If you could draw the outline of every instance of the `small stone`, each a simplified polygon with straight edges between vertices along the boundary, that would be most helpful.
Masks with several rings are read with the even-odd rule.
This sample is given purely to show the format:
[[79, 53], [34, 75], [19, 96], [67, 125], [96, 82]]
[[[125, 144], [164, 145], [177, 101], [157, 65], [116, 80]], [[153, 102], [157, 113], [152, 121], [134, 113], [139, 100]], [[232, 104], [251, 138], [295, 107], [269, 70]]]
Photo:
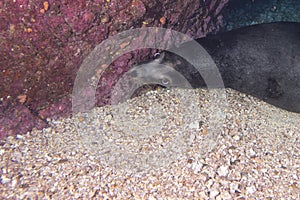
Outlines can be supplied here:
[[202, 182], [206, 182], [208, 180], [208, 176], [209, 175], [205, 174], [202, 173], [198, 175], [198, 179], [202, 181]]
[[224, 191], [218, 196], [220, 196], [222, 200], [227, 200], [232, 199], [232, 198], [228, 191]]
[[234, 135], [233, 138], [235, 141], [239, 141], [240, 140], [240, 136], [238, 135]]
[[293, 174], [292, 176], [294, 180], [298, 180], [299, 178], [297, 174]]
[[213, 188], [210, 192], [209, 196], [212, 200], [213, 199], [219, 194], [219, 191], [215, 188]]
[[238, 190], [239, 186], [239, 183], [237, 182], [232, 182], [230, 185], [230, 193], [233, 194], [237, 192], [239, 192], [239, 188]]
[[265, 168], [262, 168], [261, 171], [263, 173], [267, 173], [269, 171]]
[[1, 183], [4, 184], [8, 183], [12, 180], [11, 179], [6, 177], [7, 176], [2, 175], [1, 178]]
[[224, 177], [228, 175], [229, 171], [229, 170], [228, 166], [220, 166], [217, 171], [217, 172], [219, 176], [223, 176]]
[[206, 192], [201, 191], [203, 192], [199, 192], [198, 197], [201, 199], [208, 199], [208, 196], [204, 193]]
[[44, 156], [47, 161], [50, 162], [52, 159], [52, 157], [51, 157], [46, 153]]
[[17, 136], [16, 134], [16, 138], [21, 140], [24, 139], [24, 136], [18, 134]]
[[252, 186], [246, 188], [248, 194], [252, 194], [256, 192], [256, 188], [253, 184]]
[[196, 172], [200, 172], [203, 166], [203, 164], [202, 163], [194, 162], [192, 165], [192, 169]]
[[192, 122], [189, 126], [190, 129], [199, 129], [199, 122], [197, 121], [193, 121], [195, 122]]
[[5, 174], [7, 173], [6, 167], [5, 169], [3, 166], [2, 171], [2, 173]]
[[109, 22], [110, 18], [109, 20], [109, 16], [103, 16], [101, 19], [102, 24], [103, 23], [105, 23]]
[[250, 149], [249, 152], [250, 157], [255, 157], [256, 156], [256, 152], [252, 149]]
[[111, 121], [112, 119], [112, 115], [108, 115], [106, 116], [105, 117], [104, 122], [107, 123]]
[[17, 185], [18, 181], [18, 180], [15, 176], [12, 180], [12, 184], [11, 182], [13, 188], [14, 187]]

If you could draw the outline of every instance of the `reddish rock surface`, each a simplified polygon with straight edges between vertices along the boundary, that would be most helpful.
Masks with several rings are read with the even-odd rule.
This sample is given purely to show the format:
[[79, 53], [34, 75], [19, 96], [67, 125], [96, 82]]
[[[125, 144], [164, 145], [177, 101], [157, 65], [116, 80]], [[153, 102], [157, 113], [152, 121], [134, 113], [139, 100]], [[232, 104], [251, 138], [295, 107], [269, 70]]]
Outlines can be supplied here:
[[[168, 0], [164, 1], [154, 0], [65, 0], [58, 1], [54, 0], [43, 1], [37, 0], [2, 0], [0, 4], [0, 70], [1, 75], [0, 84], [0, 138], [10, 135], [26, 133], [34, 127], [41, 128], [47, 126], [46, 117], [54, 118], [71, 114], [71, 103], [70, 96], [77, 71], [83, 60], [95, 46], [111, 35], [133, 28], [138, 28], [144, 26], [151, 26], [170, 28], [188, 34], [193, 37], [202, 37], [208, 32], [217, 31], [222, 23], [221, 10], [228, 0], [216, 0], [206, 1], [202, 0], [176, 1]], [[105, 85], [100, 81], [99, 88], [97, 92], [97, 105], [101, 106], [107, 104], [113, 85], [123, 73], [127, 71], [134, 62], [149, 59], [152, 55], [150, 50], [140, 50], [123, 56], [113, 63], [105, 73]]]

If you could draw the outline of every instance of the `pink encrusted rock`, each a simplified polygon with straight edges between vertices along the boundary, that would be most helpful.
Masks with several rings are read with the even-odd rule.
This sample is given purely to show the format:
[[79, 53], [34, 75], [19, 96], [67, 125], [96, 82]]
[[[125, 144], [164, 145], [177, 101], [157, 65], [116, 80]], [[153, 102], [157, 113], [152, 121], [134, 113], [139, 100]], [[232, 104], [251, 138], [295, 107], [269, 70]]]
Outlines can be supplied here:
[[35, 127], [39, 129], [47, 127], [47, 123], [41, 119], [40, 118], [39, 116], [31, 111], [25, 106], [18, 102], [14, 102], [9, 100], [4, 103], [5, 104], [2, 103], [0, 107], [0, 125], [1, 123], [0, 130], [0, 139], [2, 139], [10, 135], [23, 134]]

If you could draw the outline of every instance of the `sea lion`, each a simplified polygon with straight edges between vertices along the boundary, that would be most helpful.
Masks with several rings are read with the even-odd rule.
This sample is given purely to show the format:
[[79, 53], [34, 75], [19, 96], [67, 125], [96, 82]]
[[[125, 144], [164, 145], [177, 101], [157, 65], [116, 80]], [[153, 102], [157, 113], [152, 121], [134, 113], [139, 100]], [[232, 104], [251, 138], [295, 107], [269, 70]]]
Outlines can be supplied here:
[[[265, 101], [273, 105], [293, 112], [300, 113], [300, 23], [286, 22], [273, 23], [254, 25], [230, 31], [207, 36], [207, 37], [196, 40], [210, 55], [216, 64], [224, 83], [225, 87], [234, 89], [244, 93], [249, 94]], [[166, 65], [182, 74], [194, 88], [206, 86], [198, 71], [181, 57], [165, 50], [159, 58], [146, 64], [146, 67], [133, 67], [129, 72], [131, 76], [137, 79], [149, 79], [149, 76], [156, 83], [161, 82], [161, 85], [166, 87], [177, 86], [181, 85], [177, 83], [182, 79], [172, 78], [170, 71], [165, 69], [160, 72], [158, 65]], [[187, 43], [178, 48], [185, 48], [190, 45]]]

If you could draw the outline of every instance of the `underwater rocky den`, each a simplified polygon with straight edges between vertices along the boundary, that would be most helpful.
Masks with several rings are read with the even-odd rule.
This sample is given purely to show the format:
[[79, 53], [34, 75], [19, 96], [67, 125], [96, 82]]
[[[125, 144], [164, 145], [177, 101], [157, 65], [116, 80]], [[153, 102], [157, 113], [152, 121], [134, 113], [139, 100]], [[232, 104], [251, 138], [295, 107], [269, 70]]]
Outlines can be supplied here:
[[[189, 35], [195, 38], [204, 37], [207, 33], [218, 31], [223, 24], [221, 10], [229, 0], [200, 0], [178, 1], [167, 0], [163, 1], [155, 0], [80, 0], [76, 1], [68, 0], [57, 1], [53, 0], [44, 1], [34, 0], [2, 0], [0, 4], [0, 67], [1, 71], [0, 88], [0, 138], [4, 138], [9, 135], [22, 134], [30, 131], [33, 127], [42, 128], [47, 126], [47, 118], [55, 118], [70, 115], [72, 106], [70, 97], [77, 72], [82, 62], [95, 46], [111, 36], [129, 29], [144, 27], [160, 27], [172, 29]], [[106, 70], [99, 81], [99, 87], [96, 92], [97, 106], [106, 105], [109, 101], [111, 90], [118, 79], [135, 63], [152, 58], [156, 50], [147, 50], [143, 49], [121, 56]]]

